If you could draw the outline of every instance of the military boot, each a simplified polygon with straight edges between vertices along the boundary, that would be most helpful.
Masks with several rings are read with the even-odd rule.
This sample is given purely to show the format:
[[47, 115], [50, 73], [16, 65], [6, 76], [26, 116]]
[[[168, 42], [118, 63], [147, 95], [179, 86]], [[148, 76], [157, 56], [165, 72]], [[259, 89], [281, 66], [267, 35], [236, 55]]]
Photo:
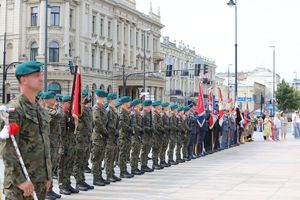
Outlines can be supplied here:
[[71, 193], [72, 193], [68, 187], [60, 187], [59, 193], [65, 195], [71, 195]]
[[93, 185], [100, 186], [105, 186], [106, 185], [104, 181], [101, 179], [94, 179], [93, 181]]
[[143, 173], [137, 169], [135, 169], [130, 172], [134, 175], [142, 175]]
[[155, 171], [147, 166], [142, 166], [141, 170], [144, 172], [152, 172]]
[[94, 186], [92, 186], [88, 184], [85, 182], [82, 183], [89, 189], [87, 190], [91, 190], [94, 189]]
[[74, 188], [70, 185], [68, 185], [68, 187], [71, 193], [79, 193], [79, 190], [75, 188]]
[[122, 180], [122, 179], [114, 175], [111, 177], [113, 178], [118, 182]]
[[76, 189], [80, 191], [88, 191], [88, 189], [84, 183], [82, 181], [81, 183], [77, 183], [76, 185]]

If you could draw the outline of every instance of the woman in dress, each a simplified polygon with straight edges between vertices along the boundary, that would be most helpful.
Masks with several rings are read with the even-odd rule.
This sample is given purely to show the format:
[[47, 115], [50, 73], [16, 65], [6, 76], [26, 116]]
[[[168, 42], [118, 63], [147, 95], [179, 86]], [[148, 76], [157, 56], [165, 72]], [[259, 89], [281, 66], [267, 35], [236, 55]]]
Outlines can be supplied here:
[[271, 141], [270, 137], [272, 136], [272, 126], [270, 121], [269, 116], [267, 113], [265, 116], [264, 123], [264, 127], [263, 134], [266, 138], [267, 141]]
[[281, 122], [281, 140], [285, 140], [286, 139], [286, 135], [288, 122], [286, 115], [286, 113], [285, 115], [282, 111], [280, 120]]

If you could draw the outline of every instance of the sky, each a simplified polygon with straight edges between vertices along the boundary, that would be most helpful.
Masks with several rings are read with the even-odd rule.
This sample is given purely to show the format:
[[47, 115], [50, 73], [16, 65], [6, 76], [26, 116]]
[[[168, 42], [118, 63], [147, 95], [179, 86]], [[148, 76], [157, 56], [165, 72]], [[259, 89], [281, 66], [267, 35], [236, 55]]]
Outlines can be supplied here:
[[[288, 82], [292, 82], [293, 77], [300, 77], [300, 0], [237, 0], [238, 26], [237, 30], [238, 46], [238, 71], [247, 71], [255, 69], [257, 67], [273, 68], [273, 51], [269, 46], [275, 46], [275, 62], [276, 72]], [[198, 54], [215, 60], [218, 67], [216, 72], [227, 72], [228, 65], [232, 64], [229, 71], [234, 72], [235, 14], [234, 7], [227, 6], [228, 0], [136, 0], [137, 5], [137, 9], [147, 14], [152, 3], [153, 12], [156, 14], [160, 6], [161, 21], [165, 26], [162, 30], [162, 36], [169, 36], [171, 41], [182, 41], [191, 48], [195, 47]]]

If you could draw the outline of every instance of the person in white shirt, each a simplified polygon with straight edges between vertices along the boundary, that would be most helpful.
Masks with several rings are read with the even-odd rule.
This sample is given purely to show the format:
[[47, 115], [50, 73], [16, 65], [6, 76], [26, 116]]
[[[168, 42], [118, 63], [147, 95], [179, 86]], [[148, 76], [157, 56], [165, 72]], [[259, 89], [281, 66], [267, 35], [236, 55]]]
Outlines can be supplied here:
[[274, 139], [275, 141], [279, 141], [280, 140], [279, 137], [281, 129], [281, 127], [280, 114], [278, 113], [276, 113], [274, 120], [275, 131], [275, 135]]

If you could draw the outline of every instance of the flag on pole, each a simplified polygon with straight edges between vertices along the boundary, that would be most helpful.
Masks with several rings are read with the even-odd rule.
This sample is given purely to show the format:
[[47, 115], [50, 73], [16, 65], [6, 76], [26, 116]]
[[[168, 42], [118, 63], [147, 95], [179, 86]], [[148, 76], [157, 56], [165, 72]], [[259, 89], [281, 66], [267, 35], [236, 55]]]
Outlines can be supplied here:
[[247, 126], [249, 122], [248, 117], [248, 108], [249, 110], [248, 106], [248, 102], [246, 100], [246, 107], [244, 111], [244, 115], [243, 119], [244, 117], [244, 122], [246, 126]]
[[81, 84], [82, 86], [81, 79], [80, 69], [78, 66], [77, 71], [75, 78], [74, 92], [73, 103], [73, 114], [77, 116], [77, 117], [81, 116], [82, 112], [81, 95]]
[[209, 88], [208, 92], [209, 92], [208, 98], [209, 102], [209, 109], [210, 113], [209, 124], [209, 128], [212, 129], [214, 125], [217, 120], [216, 109], [216, 107], [213, 96], [213, 88]]
[[223, 104], [223, 100], [222, 93], [220, 87], [218, 87], [219, 102], [219, 125], [222, 126], [223, 122], [224, 118], [223, 120], [224, 111]]
[[202, 84], [199, 84], [199, 91], [198, 95], [197, 110], [198, 116], [197, 120], [200, 127], [202, 127], [205, 121], [205, 110], [204, 103], [203, 92], [203, 88]]

